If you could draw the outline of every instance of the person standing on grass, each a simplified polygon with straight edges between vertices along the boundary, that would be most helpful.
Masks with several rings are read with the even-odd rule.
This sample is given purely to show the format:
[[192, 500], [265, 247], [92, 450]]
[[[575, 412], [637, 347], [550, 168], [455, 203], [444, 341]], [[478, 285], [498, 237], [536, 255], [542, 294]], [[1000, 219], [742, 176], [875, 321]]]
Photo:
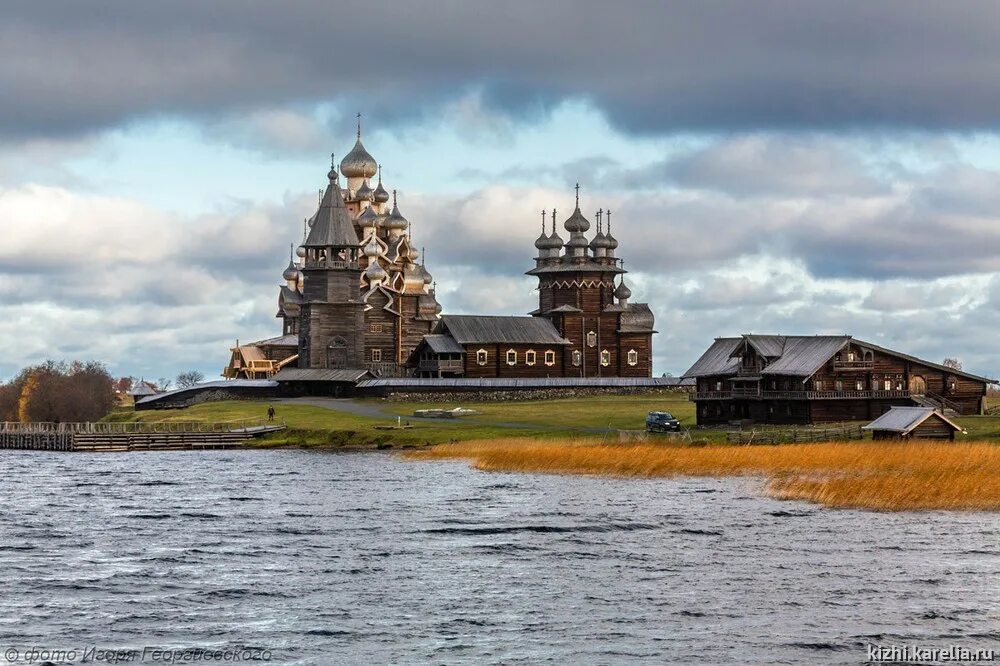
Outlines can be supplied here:
[[267, 412], [268, 421], [272, 421], [274, 420], [275, 412], [273, 405], [269, 405]]

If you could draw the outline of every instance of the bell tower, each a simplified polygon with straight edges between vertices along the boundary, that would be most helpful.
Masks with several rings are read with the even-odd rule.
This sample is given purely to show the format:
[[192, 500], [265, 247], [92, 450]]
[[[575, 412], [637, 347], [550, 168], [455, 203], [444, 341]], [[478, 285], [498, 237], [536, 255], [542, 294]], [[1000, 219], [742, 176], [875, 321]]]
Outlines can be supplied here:
[[359, 241], [340, 189], [336, 167], [331, 165], [328, 185], [304, 243], [303, 287], [299, 334], [299, 367], [318, 369], [365, 368], [364, 316], [365, 304], [360, 300], [359, 287], [362, 273], [359, 260]]

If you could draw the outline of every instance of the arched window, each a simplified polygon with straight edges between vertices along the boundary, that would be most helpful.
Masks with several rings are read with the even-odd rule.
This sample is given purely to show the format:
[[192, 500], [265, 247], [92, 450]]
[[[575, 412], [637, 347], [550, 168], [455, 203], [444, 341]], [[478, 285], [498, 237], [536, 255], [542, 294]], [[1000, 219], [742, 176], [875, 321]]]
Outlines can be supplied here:
[[481, 349], [476, 352], [476, 360], [478, 365], [482, 366], [487, 364], [488, 360], [488, 351], [484, 349]]
[[637, 351], [631, 348], [627, 353], [627, 361], [628, 365], [633, 366], [637, 365], [639, 360], [639, 356]]
[[606, 367], [610, 365], [611, 361], [611, 355], [610, 351], [605, 349], [600, 352], [600, 362], [602, 366]]
[[572, 358], [572, 365], [577, 367], [581, 366], [582, 362], [582, 354], [580, 350], [573, 350], [571, 358]]
[[597, 335], [595, 331], [591, 331], [587, 333], [586, 337], [587, 347], [596, 347], [597, 343]]
[[517, 353], [515, 350], [511, 349], [506, 352], [506, 363], [511, 366], [516, 365], [517, 361]]
[[533, 350], [529, 350], [525, 352], [525, 363], [530, 366], [536, 365], [537, 356], [536, 352]]
[[556, 361], [556, 355], [555, 351], [551, 350], [547, 350], [544, 354], [544, 362], [546, 366], [551, 366], [555, 365]]

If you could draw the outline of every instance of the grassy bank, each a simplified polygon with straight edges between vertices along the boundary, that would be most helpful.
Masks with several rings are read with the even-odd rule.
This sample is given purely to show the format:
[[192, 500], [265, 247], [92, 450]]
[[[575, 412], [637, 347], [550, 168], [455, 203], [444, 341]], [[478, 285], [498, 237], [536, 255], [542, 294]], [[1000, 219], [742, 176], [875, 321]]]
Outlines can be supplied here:
[[113, 413], [106, 421], [230, 422], [265, 417], [268, 405], [275, 405], [277, 421], [287, 424], [286, 430], [255, 440], [255, 445], [265, 447], [299, 446], [310, 447], [364, 448], [393, 447], [416, 447], [463, 440], [501, 438], [509, 435], [513, 432], [542, 439], [571, 434], [571, 429], [553, 429], [542, 427], [513, 428], [494, 425], [481, 421], [456, 420], [452, 422], [428, 421], [412, 418], [402, 420], [411, 424], [413, 428], [401, 430], [382, 430], [377, 427], [396, 424], [396, 416], [370, 417], [317, 406], [292, 402], [246, 401], [227, 401], [200, 404], [184, 409], [138, 411], [125, 410]]
[[530, 438], [510, 438], [501, 440], [460, 442], [405, 454], [415, 460], [465, 459], [478, 469], [490, 471], [587, 474], [632, 477], [709, 476], [755, 475], [766, 478], [766, 492], [776, 498], [807, 500], [828, 506], [884, 510], [947, 509], [970, 510], [1000, 510], [1000, 446], [984, 442], [898, 443], [848, 442], [770, 446], [725, 446], [603, 445], [592, 439], [539, 442]]
[[[413, 417], [414, 410], [457, 406], [451, 403], [437, 401], [431, 396], [420, 402], [397, 402], [375, 399], [356, 401], [366, 409], [384, 412], [384, 417], [365, 416], [298, 402], [275, 402], [278, 417], [287, 423], [289, 429], [258, 441], [261, 446], [331, 446], [335, 447], [420, 446], [447, 442], [523, 436], [531, 436], [544, 439], [586, 436], [610, 430], [609, 440], [617, 439], [616, 430], [643, 430], [646, 412], [657, 410], [671, 411], [686, 428], [695, 428], [694, 406], [685, 394], [670, 393], [661, 395], [595, 396], [536, 401], [461, 403], [462, 407], [477, 410], [476, 415], [450, 421], [429, 421]], [[200, 404], [184, 410], [122, 411], [111, 416], [113, 420], [228, 421], [263, 417], [270, 401], [228, 401]], [[1000, 417], [963, 417], [957, 420], [969, 431], [968, 439], [1000, 441]], [[691, 431], [693, 443], [720, 443], [725, 441], [725, 432], [720, 429]], [[375, 426], [393, 424], [398, 416], [412, 424], [412, 430], [379, 431]]]

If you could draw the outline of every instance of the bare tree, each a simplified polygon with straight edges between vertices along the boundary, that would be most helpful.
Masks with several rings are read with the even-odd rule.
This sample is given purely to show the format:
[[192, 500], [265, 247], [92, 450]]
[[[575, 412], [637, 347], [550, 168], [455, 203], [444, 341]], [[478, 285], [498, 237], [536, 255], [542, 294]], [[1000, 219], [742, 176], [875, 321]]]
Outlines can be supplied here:
[[184, 388], [193, 386], [203, 381], [204, 380], [204, 376], [202, 372], [195, 370], [191, 370], [181, 373], [177, 376], [175, 381], [177, 386], [180, 388]]
[[157, 380], [156, 385], [156, 389], [160, 391], [167, 391], [171, 388], [173, 383], [171, 379], [162, 377]]
[[948, 357], [943, 360], [942, 365], [946, 367], [961, 371], [963, 367], [961, 362], [958, 358]]

